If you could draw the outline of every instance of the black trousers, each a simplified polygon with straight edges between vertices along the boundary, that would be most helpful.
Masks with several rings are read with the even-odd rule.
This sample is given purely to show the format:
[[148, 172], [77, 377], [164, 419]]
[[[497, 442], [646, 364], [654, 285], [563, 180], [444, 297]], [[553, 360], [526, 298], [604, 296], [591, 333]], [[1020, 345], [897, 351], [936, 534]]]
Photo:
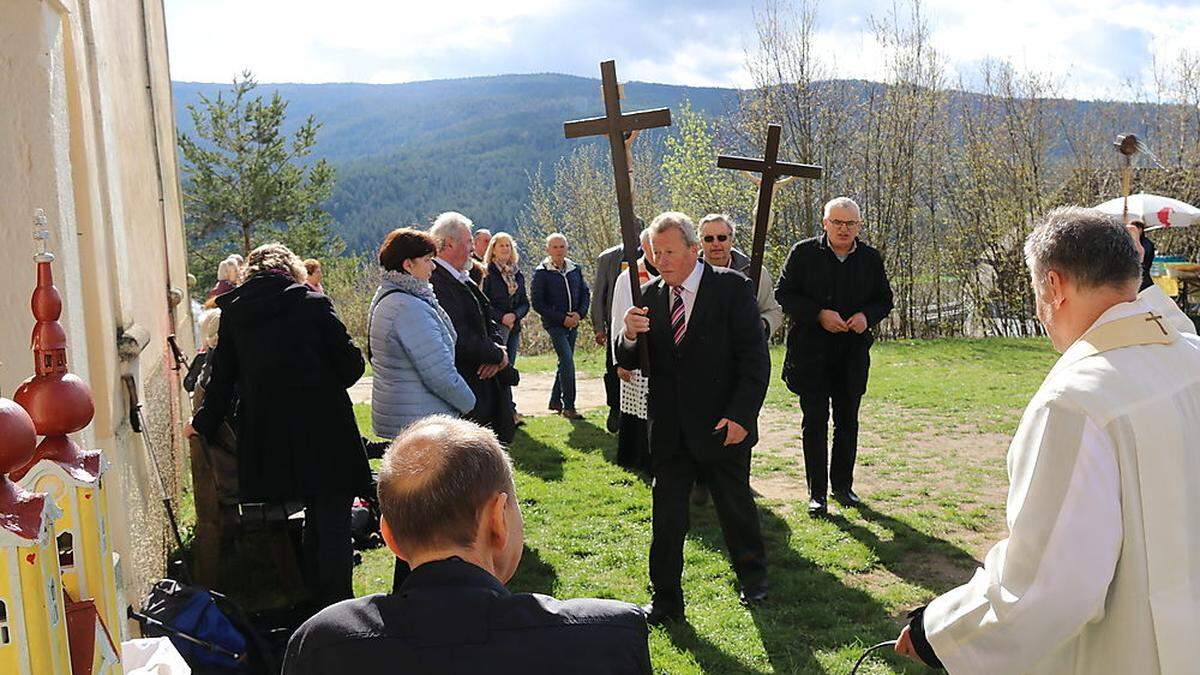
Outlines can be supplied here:
[[653, 459], [653, 507], [652, 539], [649, 564], [655, 604], [682, 609], [684, 601], [681, 583], [684, 541], [690, 526], [690, 491], [697, 478], [703, 479], [709, 488], [734, 571], [743, 587], [765, 582], [767, 573], [765, 549], [758, 514], [749, 483], [750, 465], [750, 449], [732, 450], [727, 458], [708, 462], [697, 462], [681, 444], [677, 453]]
[[650, 462], [649, 443], [647, 421], [634, 415], [622, 413], [620, 417], [616, 460], [617, 464], [625, 468], [636, 470], [649, 470], [651, 466]]
[[[835, 386], [823, 391], [807, 392], [800, 395], [800, 403], [802, 411], [802, 438], [806, 475], [810, 495], [815, 498], [825, 499], [831, 482], [834, 492], [852, 489], [857, 450], [857, 442], [859, 425], [858, 416], [862, 394], [849, 391], [843, 386]], [[834, 427], [831, 460], [827, 448], [828, 428], [831, 406]], [[825, 470], [828, 462], [828, 475]]]
[[606, 403], [610, 409], [619, 413], [620, 401], [620, 381], [617, 374], [612, 353], [612, 340], [605, 337], [606, 348], [605, 357], [606, 369], [603, 378], [606, 396]]
[[352, 598], [353, 549], [351, 531], [351, 498], [323, 495], [309, 498], [305, 502], [305, 522], [302, 538], [305, 580], [313, 600], [319, 607], [325, 607], [342, 600]]

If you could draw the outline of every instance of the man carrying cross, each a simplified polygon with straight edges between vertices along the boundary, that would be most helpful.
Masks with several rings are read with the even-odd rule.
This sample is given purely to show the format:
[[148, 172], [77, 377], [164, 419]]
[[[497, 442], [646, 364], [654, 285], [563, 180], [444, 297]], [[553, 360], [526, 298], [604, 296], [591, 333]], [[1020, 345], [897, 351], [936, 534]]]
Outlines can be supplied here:
[[624, 315], [623, 337], [615, 347], [619, 366], [631, 370], [640, 367], [635, 341], [641, 336], [649, 351], [647, 369], [651, 473], [654, 477], [650, 566], [653, 598], [646, 610], [651, 624], [684, 618], [684, 599], [681, 582], [684, 542], [689, 526], [689, 495], [696, 480], [701, 478], [710, 490], [733, 566], [742, 588], [742, 601], [748, 605], [763, 602], [767, 596], [765, 551], [758, 516], [749, 483], [751, 449], [757, 441], [757, 417], [765, 397], [770, 374], [770, 360], [752, 289], [744, 275], [727, 268], [716, 268], [698, 259], [699, 247], [692, 221], [681, 212], [661, 213], [650, 225], [650, 243], [660, 277], [645, 284], [642, 306], [634, 305]]
[[[857, 203], [841, 196], [826, 203], [824, 210], [824, 235], [797, 243], [791, 250], [776, 288], [776, 298], [792, 321], [782, 375], [789, 389], [800, 397], [802, 412], [802, 439], [810, 498], [808, 508], [811, 516], [826, 515], [828, 482], [832, 482], [834, 496], [844, 505], [855, 505], [860, 501], [852, 488], [857, 445], [859, 403], [866, 389], [873, 336], [870, 330], [892, 311], [893, 296], [879, 252], [858, 239], [863, 220]], [[831, 404], [834, 424], [832, 459], [827, 475], [827, 430]]]

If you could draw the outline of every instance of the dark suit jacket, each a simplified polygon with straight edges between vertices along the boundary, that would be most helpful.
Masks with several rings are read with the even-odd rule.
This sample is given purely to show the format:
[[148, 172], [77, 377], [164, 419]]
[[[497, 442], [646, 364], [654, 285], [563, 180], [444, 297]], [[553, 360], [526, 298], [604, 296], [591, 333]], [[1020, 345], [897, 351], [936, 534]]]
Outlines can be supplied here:
[[384, 673], [436, 675], [489, 673], [523, 675], [536, 673], [625, 674], [652, 673], [644, 614], [636, 605], [610, 600], [579, 599], [562, 601], [540, 594], [513, 594], [485, 570], [456, 558], [423, 564], [409, 574], [397, 594], [369, 596], [345, 601], [326, 608], [302, 625], [289, 641], [283, 669], [285, 675], [324, 675], [332, 673]]
[[479, 287], [472, 283], [462, 283], [437, 262], [430, 280], [438, 301], [449, 317], [457, 335], [455, 345], [455, 367], [476, 395], [476, 406], [466, 417], [482, 424], [490, 424], [503, 443], [511, 440], [511, 406], [502, 405], [501, 401], [510, 401], [511, 393], [509, 387], [501, 387], [495, 377], [484, 381], [477, 375], [480, 365], [500, 363], [503, 357], [497, 325], [487, 313], [488, 302]]
[[[757, 417], [765, 398], [770, 375], [770, 359], [756, 301], [747, 277], [733, 270], [705, 265], [684, 340], [676, 347], [670, 323], [670, 290], [660, 277], [643, 285], [643, 302], [650, 310], [651, 331], [641, 339], [648, 339], [649, 367], [648, 423], [652, 453], [664, 456], [678, 452], [681, 442], [698, 461], [709, 461], [727, 456], [733, 448], [751, 448], [757, 441]], [[723, 447], [724, 435], [714, 435], [713, 428], [722, 417], [732, 419], [748, 431], [748, 437], [738, 446]], [[629, 369], [639, 368], [637, 350], [621, 341], [615, 351], [619, 365]]]
[[[610, 318], [615, 284], [621, 270], [621, 264], [624, 260], [624, 245], [618, 245], [607, 249], [600, 254], [597, 259], [592, 288], [591, 309], [591, 319], [594, 330], [603, 331], [607, 334], [610, 330]], [[634, 257], [638, 258], [641, 254], [637, 252]]]

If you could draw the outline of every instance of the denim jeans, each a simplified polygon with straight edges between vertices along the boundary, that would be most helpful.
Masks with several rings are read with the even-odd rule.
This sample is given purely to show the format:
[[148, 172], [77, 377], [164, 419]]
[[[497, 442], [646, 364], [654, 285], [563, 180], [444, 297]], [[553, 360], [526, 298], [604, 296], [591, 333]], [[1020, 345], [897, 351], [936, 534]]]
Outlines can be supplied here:
[[505, 345], [510, 365], [515, 366], [519, 349], [521, 326], [519, 319], [514, 325], [512, 331], [502, 325], [500, 326], [501, 330], [501, 334], [505, 340]]
[[556, 407], [561, 405], [562, 409], [571, 410], [575, 409], [576, 387], [574, 356], [574, 351], [578, 329], [574, 328], [569, 329], [561, 326], [547, 329], [557, 356], [558, 364], [556, 376], [550, 398], [550, 407]]

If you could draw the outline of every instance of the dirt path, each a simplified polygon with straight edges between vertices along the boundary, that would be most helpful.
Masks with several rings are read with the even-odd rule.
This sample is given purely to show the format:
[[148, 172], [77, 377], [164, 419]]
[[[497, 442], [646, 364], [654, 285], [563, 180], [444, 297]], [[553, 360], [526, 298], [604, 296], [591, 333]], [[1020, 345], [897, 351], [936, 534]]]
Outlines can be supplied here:
[[[521, 373], [521, 383], [514, 391], [518, 411], [527, 416], [551, 414], [547, 407], [554, 379], [554, 373]], [[606, 398], [602, 378], [579, 375], [577, 379], [576, 407], [580, 412], [606, 406]], [[353, 403], [371, 403], [372, 377], [364, 377], [348, 390]]]

